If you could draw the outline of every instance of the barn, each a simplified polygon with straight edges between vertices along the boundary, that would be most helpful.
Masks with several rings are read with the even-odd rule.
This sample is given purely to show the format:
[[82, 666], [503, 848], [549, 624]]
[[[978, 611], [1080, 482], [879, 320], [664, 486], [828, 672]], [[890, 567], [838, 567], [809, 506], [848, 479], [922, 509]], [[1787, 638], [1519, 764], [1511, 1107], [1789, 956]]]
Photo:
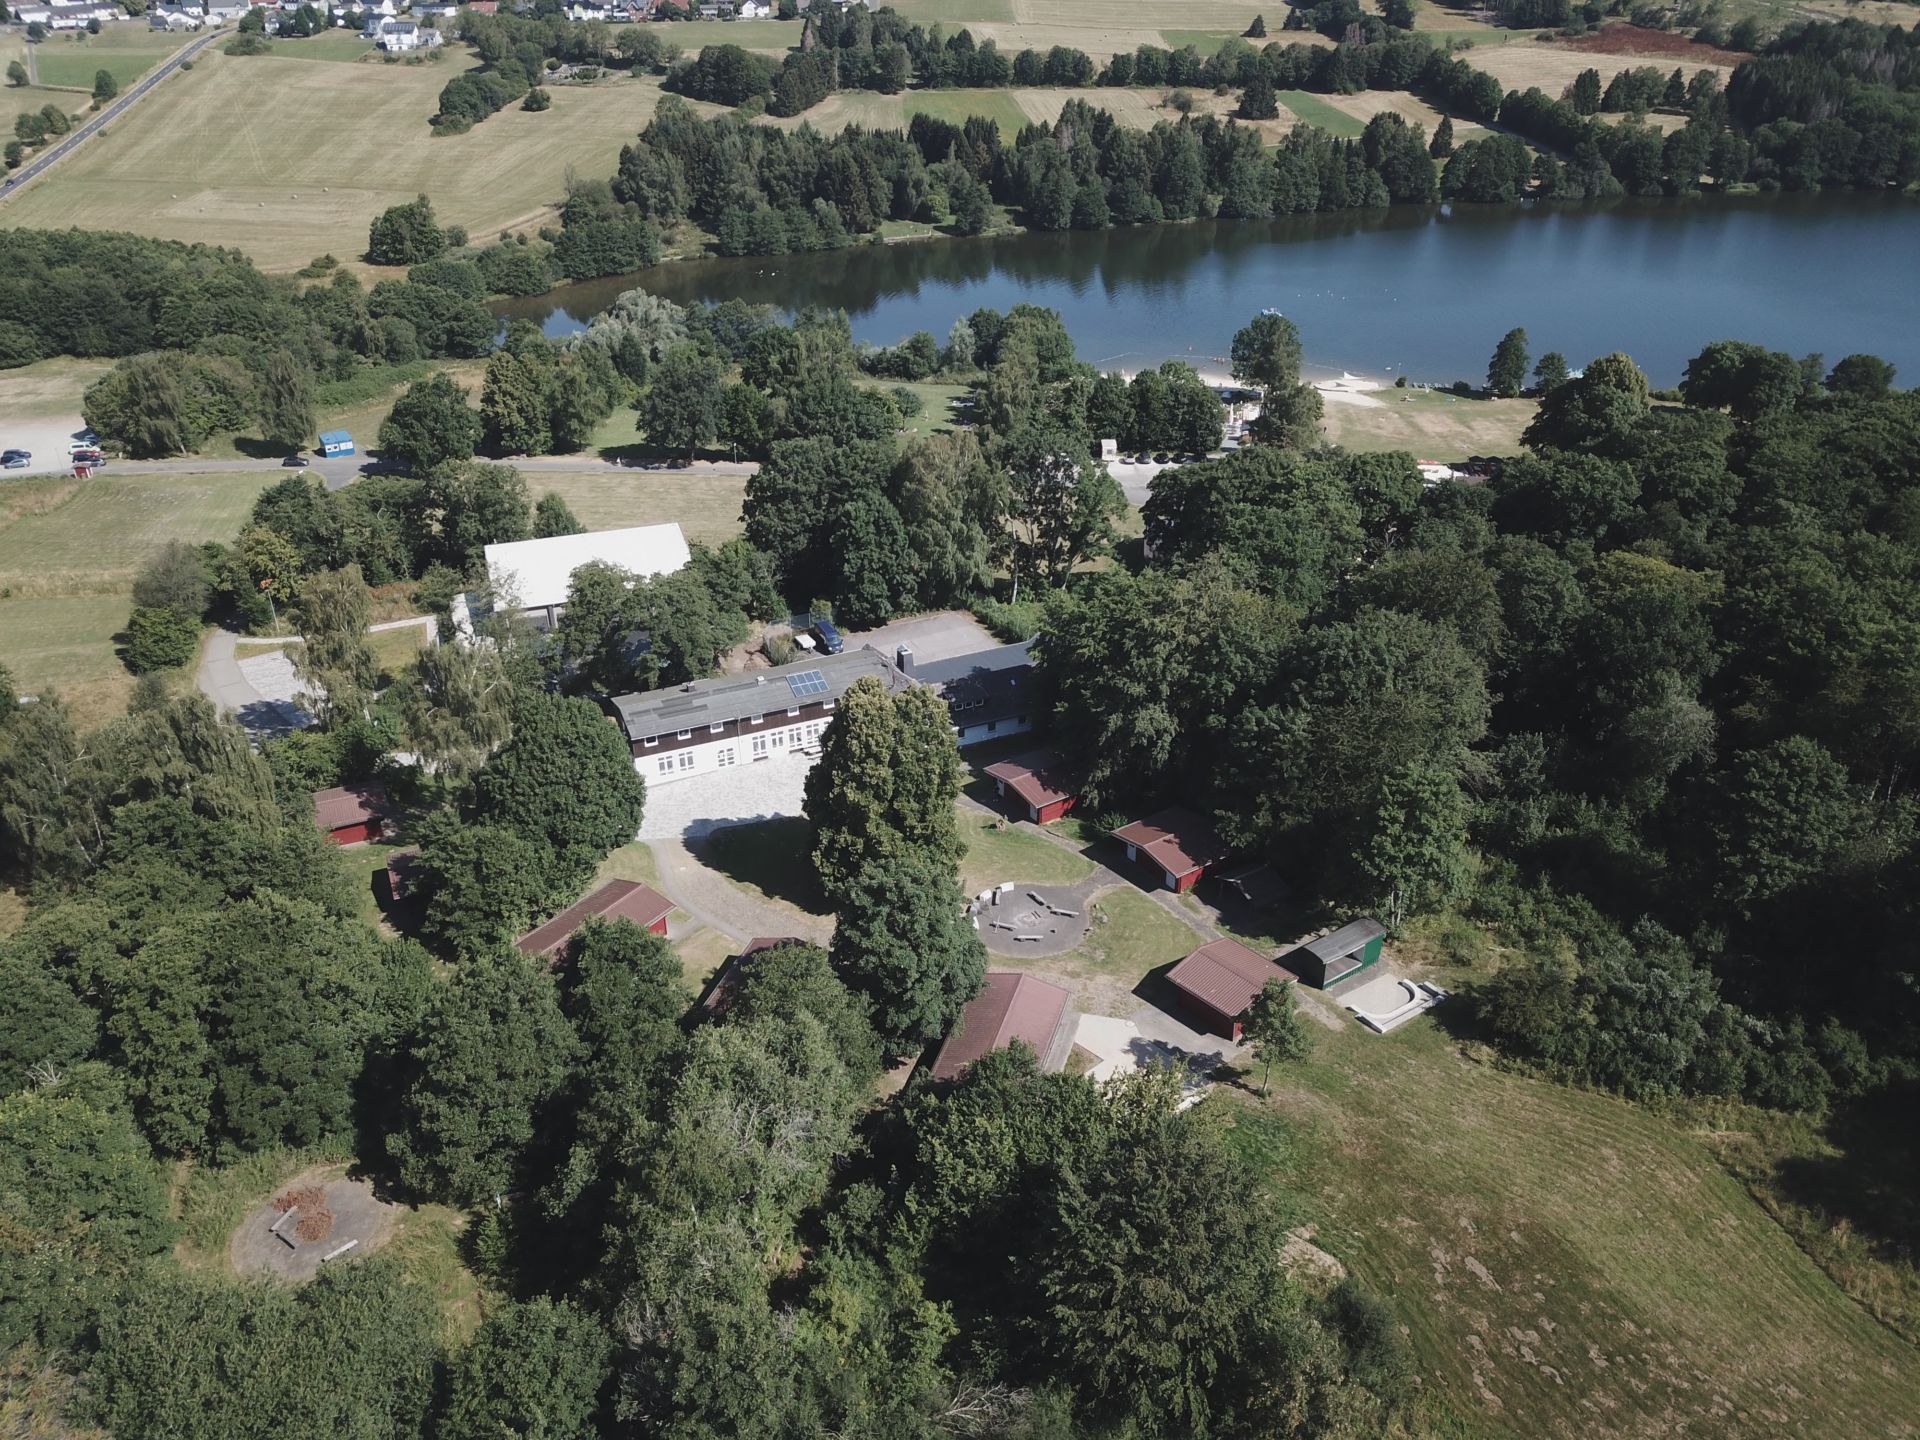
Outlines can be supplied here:
[[1225, 858], [1230, 849], [1204, 817], [1184, 807], [1171, 807], [1143, 820], [1136, 821], [1113, 832], [1115, 838], [1126, 847], [1127, 859], [1158, 877], [1159, 887], [1183, 893], [1192, 889], [1210, 866]]
[[1224, 937], [1205, 944], [1181, 960], [1167, 973], [1167, 981], [1210, 1028], [1238, 1043], [1242, 1037], [1244, 1019], [1254, 1000], [1270, 980], [1294, 981], [1295, 974], [1236, 940]]
[[1035, 1053], [1043, 1070], [1058, 1070], [1069, 1044], [1065, 1031], [1069, 994], [1064, 988], [1028, 974], [1013, 972], [988, 972], [981, 994], [963, 1008], [960, 1018], [932, 1056], [928, 1072], [933, 1081], [955, 1081], [974, 1063], [992, 1051], [1008, 1048], [1016, 1039], [1023, 1042]]
[[332, 844], [346, 845], [378, 840], [394, 810], [384, 788], [376, 782], [323, 789], [312, 794], [316, 825]]
[[518, 940], [515, 948], [529, 956], [550, 957], [560, 950], [586, 921], [593, 918], [625, 919], [656, 935], [666, 936], [672, 902], [647, 885], [635, 881], [615, 880], [607, 883]]
[[1009, 809], [1024, 808], [1027, 819], [1036, 824], [1048, 824], [1063, 818], [1072, 811], [1078, 800], [1077, 789], [1062, 773], [1051, 755], [1002, 761], [986, 767], [984, 773], [995, 782], [997, 794], [1003, 799], [1012, 796], [1018, 806], [1010, 805]]
[[1324, 989], [1356, 975], [1379, 960], [1387, 930], [1376, 918], [1362, 917], [1320, 938], [1301, 945], [1286, 956], [1286, 963], [1305, 982]]

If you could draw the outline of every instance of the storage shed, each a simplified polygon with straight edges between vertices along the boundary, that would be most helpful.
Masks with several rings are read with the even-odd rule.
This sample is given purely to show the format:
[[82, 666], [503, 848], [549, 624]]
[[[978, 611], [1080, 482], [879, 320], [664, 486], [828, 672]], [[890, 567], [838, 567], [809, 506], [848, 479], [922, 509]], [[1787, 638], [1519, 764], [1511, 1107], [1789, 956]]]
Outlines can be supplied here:
[[964, 1008], [958, 1021], [932, 1058], [930, 1078], [943, 1082], [957, 1079], [974, 1063], [994, 1050], [1005, 1049], [1018, 1039], [1031, 1047], [1043, 1068], [1054, 1068], [1053, 1055], [1067, 1010], [1068, 992], [1063, 988], [1028, 974], [1012, 972], [989, 972], [980, 995]]
[[328, 459], [354, 455], [356, 452], [353, 438], [349, 432], [343, 431], [322, 432], [319, 437], [321, 454]]
[[517, 941], [516, 946], [522, 953], [533, 956], [551, 956], [561, 949], [587, 920], [592, 918], [625, 919], [654, 934], [665, 936], [672, 902], [645, 884], [622, 879], [608, 882]]
[[1387, 930], [1381, 923], [1372, 917], [1362, 917], [1320, 938], [1301, 945], [1285, 957], [1286, 964], [1305, 982], [1324, 989], [1361, 972], [1379, 960]]
[[332, 843], [343, 845], [367, 842], [380, 838], [392, 813], [391, 803], [383, 786], [375, 782], [355, 785], [334, 787], [312, 793], [316, 825]]
[[1072, 811], [1078, 800], [1077, 788], [1061, 772], [1056, 762], [1049, 755], [1002, 761], [986, 767], [984, 773], [995, 782], [997, 794], [1004, 799], [1011, 794], [1026, 813], [1026, 818], [1037, 824], [1048, 824], [1063, 818]]
[[1204, 817], [1184, 807], [1172, 807], [1116, 830], [1113, 837], [1125, 846], [1128, 860], [1158, 874], [1161, 887], [1180, 893], [1193, 889], [1209, 866], [1217, 863], [1227, 855], [1230, 849]]
[[1177, 963], [1167, 975], [1167, 980], [1213, 1029], [1239, 1043], [1247, 1011], [1269, 980], [1294, 981], [1295, 974], [1236, 940], [1222, 937], [1201, 947]]

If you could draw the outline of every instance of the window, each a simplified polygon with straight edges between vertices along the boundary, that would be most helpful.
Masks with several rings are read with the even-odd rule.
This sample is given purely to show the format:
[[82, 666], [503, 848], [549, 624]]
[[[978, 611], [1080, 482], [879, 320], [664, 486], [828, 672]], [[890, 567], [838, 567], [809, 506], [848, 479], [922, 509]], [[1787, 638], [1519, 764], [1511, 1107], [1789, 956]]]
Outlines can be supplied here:
[[784, 749], [786, 742], [786, 731], [773, 731], [768, 738], [774, 749]]
[[736, 751], [734, 746], [720, 747], [716, 753], [716, 761], [717, 767], [722, 768], [733, 766], [736, 761]]
[[766, 759], [768, 752], [768, 736], [763, 735], [752, 737], [752, 754], [754, 759]]
[[684, 771], [694, 768], [696, 757], [692, 750], [679, 752], [677, 757], [680, 770]]
[[787, 731], [787, 744], [792, 745], [797, 745], [806, 737], [797, 724], [791, 730]]
[[662, 775], [670, 775], [673, 771], [673, 756], [662, 756], [658, 762], [658, 773]]
[[716, 722], [709, 725], [709, 734], [719, 734], [724, 732], [724, 722]]
[[821, 701], [821, 708], [826, 711], [832, 711], [835, 707], [836, 701], [830, 698]]
[[750, 724], [757, 726], [763, 723], [764, 715], [756, 714], [751, 717]]
[[643, 748], [650, 748], [657, 747], [660, 738], [657, 735], [645, 737], [643, 741]]
[[681, 740], [686, 740], [690, 739], [692, 734], [691, 730], [681, 730], [677, 732], [677, 738]]
[[800, 714], [799, 707], [792, 707], [785, 712], [789, 718], [796, 717]]

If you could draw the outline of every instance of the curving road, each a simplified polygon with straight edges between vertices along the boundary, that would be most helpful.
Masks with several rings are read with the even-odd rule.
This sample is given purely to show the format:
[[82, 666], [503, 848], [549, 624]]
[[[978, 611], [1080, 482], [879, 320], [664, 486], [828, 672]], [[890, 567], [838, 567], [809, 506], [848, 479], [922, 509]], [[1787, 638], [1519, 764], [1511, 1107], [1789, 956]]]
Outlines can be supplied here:
[[[158, 84], [178, 71], [182, 63], [192, 59], [215, 40], [226, 36], [226, 31], [213, 31], [199, 37], [165, 60], [97, 114], [90, 116], [53, 146], [42, 150], [29, 162], [10, 174], [0, 186], [0, 203], [10, 197], [89, 138], [102, 132], [109, 123], [119, 118]], [[134, 24], [130, 20], [116, 23]]]

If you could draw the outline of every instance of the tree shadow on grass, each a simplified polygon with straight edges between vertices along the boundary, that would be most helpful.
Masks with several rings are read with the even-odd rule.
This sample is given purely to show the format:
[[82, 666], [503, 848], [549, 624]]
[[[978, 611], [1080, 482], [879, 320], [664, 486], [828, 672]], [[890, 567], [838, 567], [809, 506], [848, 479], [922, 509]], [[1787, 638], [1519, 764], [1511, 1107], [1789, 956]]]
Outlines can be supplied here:
[[813, 914], [823, 915], [829, 912], [811, 859], [812, 837], [810, 824], [804, 817], [778, 817], [716, 829], [692, 844], [706, 863], [728, 879]]
[[1825, 1157], [1791, 1156], [1778, 1163], [1774, 1177], [1781, 1192], [1799, 1204], [1824, 1214], [1831, 1223], [1844, 1222], [1871, 1246], [1877, 1259], [1911, 1265], [1920, 1254], [1920, 1162], [1920, 1127], [1914, 1126], [1915, 1107], [1920, 1101], [1920, 1081], [1894, 1082], [1873, 1093], [1835, 1105], [1827, 1120], [1824, 1134], [1839, 1154]]

